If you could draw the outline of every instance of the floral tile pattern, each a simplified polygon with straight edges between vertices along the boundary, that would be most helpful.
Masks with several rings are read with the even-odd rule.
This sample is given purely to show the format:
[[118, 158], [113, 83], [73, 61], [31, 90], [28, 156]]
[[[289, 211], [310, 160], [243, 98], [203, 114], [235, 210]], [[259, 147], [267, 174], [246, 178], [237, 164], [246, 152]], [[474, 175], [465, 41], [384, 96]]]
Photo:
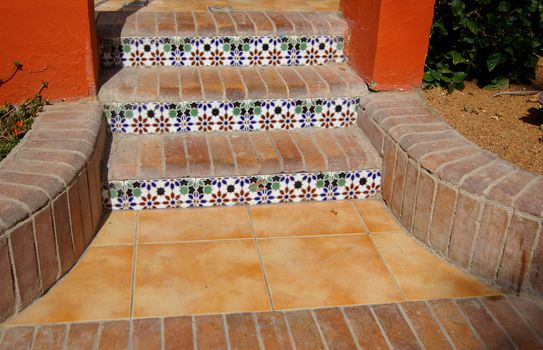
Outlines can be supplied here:
[[321, 65], [330, 62], [343, 62], [344, 58], [343, 52], [344, 38], [340, 36], [325, 36], [265, 36], [243, 37], [226, 36], [208, 37], [186, 37], [122, 38], [105, 38], [101, 40], [101, 56], [103, 65], [107, 67], [164, 66], [217, 66], [221, 65], [238, 66], [289, 65]]
[[175, 179], [115, 181], [104, 184], [102, 188], [103, 199], [105, 207], [115, 210], [127, 209], [132, 210], [224, 206], [241, 205], [272, 204], [307, 201], [321, 201], [369, 198], [381, 191], [381, 170], [357, 170], [355, 171], [307, 173], [286, 174], [263, 176], [242, 176], [203, 178], [187, 178]]
[[359, 98], [337, 98], [335, 99], [318, 99], [296, 100], [285, 99], [238, 101], [181, 102], [169, 103], [112, 103], [104, 105], [104, 114], [113, 133], [131, 133], [142, 134], [166, 132], [175, 132], [244, 131], [288, 129], [313, 127], [326, 128], [348, 127], [354, 124], [356, 120]]

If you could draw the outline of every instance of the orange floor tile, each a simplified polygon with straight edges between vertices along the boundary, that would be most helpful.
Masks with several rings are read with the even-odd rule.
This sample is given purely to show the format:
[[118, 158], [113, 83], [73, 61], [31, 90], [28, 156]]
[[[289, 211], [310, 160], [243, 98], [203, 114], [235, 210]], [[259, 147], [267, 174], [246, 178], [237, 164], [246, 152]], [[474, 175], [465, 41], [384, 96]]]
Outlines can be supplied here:
[[293, 309], [434, 299], [494, 295], [498, 292], [434, 256], [405, 233], [380, 200], [299, 203], [295, 204], [131, 212], [113, 212], [106, 219], [90, 248], [72, 271], [45, 295], [9, 321], [8, 325], [33, 324], [155, 317], [195, 314], [204, 314]]

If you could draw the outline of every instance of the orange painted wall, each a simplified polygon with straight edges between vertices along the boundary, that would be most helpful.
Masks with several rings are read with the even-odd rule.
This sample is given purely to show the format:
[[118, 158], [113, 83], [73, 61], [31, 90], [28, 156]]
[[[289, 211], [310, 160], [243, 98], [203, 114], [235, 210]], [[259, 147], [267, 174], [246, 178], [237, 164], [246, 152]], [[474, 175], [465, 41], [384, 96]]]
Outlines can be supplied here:
[[13, 69], [12, 61], [16, 60], [23, 64], [23, 69], [10, 81], [0, 86], [0, 104], [5, 102], [18, 103], [35, 94], [39, 88], [42, 80], [48, 81], [49, 86], [42, 94], [52, 100], [75, 99], [95, 94], [96, 78], [99, 69], [94, 23], [94, 9], [93, 0], [54, 0], [50, 1], [28, 0], [19, 0], [11, 1], [0, 1], [0, 78], [5, 79]]
[[351, 64], [370, 84], [374, 90], [390, 90], [415, 88], [421, 85], [428, 46], [430, 29], [433, 17], [434, 0], [341, 0], [340, 9], [346, 19], [350, 22], [351, 32], [349, 58]]

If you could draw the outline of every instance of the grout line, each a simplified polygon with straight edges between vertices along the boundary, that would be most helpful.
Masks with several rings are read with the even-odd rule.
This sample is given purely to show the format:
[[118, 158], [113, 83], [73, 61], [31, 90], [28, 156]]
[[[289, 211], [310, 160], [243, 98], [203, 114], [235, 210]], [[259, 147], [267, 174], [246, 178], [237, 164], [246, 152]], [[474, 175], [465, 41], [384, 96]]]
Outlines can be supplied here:
[[317, 331], [321, 339], [322, 344], [323, 344], [325, 349], [328, 350], [329, 350], [329, 348], [325, 337], [322, 331], [322, 329], [318, 321], [315, 313], [314, 310], [310, 310], [309, 312], [312, 318], [317, 329]]
[[476, 339], [479, 340], [480, 344], [486, 345], [485, 341], [483, 340], [478, 332], [475, 328], [470, 319], [462, 310], [458, 304], [453, 300], [450, 301], [450, 302], [464, 320], [465, 322], [471, 330]]
[[288, 319], [287, 315], [286, 315], [285, 311], [281, 311], [281, 313], [285, 322], [286, 327], [287, 329], [287, 333], [289, 337], [290, 343], [292, 348], [296, 350], [296, 345]]
[[229, 326], [226, 319], [226, 315], [224, 314], [222, 315], [224, 334], [227, 347], [227, 350], [231, 350], [230, 338], [229, 333]]
[[351, 324], [350, 320], [345, 312], [344, 307], [340, 305], [339, 309], [347, 326], [350, 333], [351, 337], [353, 340], [357, 349], [358, 350], [362, 350], [362, 348], [358, 340], [358, 337], [356, 336]]
[[370, 305], [368, 308], [373, 318], [381, 332], [382, 335], [385, 341], [389, 347], [389, 349], [394, 349], [394, 347], [391, 342], [380, 320], [372, 306]]
[[258, 241], [256, 238], [256, 231], [255, 233], [252, 217], [250, 214], [250, 211], [249, 206], [245, 206], [250, 225], [253, 233], [253, 239], [255, 243], [256, 248], [261, 269], [263, 276], [268, 297], [270, 306], [272, 311], [274, 311], [275, 307], [273, 301], [271, 290], [267, 276]]
[[138, 243], [139, 223], [139, 219], [141, 213], [137, 212], [136, 217], [136, 222], [134, 236], [133, 250], [132, 269], [131, 283], [130, 304], [130, 312], [129, 319], [131, 320], [133, 319], [134, 309], [135, 283], [136, 267], [137, 257]]
[[68, 346], [68, 341], [69, 333], [71, 329], [71, 324], [67, 324], [65, 328], [65, 333], [63, 342], [62, 349], [68, 349], [67, 344]]
[[363, 218], [358, 209], [354, 204], [353, 200], [349, 200], [350, 203], [352, 207], [357, 215], [360, 222], [368, 234], [370, 234], [371, 233]]
[[439, 328], [442, 332], [447, 341], [451, 347], [452, 349], [456, 350], [456, 346], [448, 332], [442, 323], [437, 316], [434, 309], [433, 308], [429, 302], [428, 304], [428, 300], [424, 300], [426, 301], [422, 301], [430, 313], [430, 315]]
[[160, 334], [161, 342], [160, 348], [161, 350], [165, 350], [166, 345], [165, 342], [165, 321], [164, 317], [160, 317], [162, 318], [159, 318], [160, 328]]
[[198, 349], [198, 345], [197, 338], [198, 334], [197, 329], [196, 320], [195, 316], [191, 316], [192, 335], [193, 341], [193, 349]]
[[252, 314], [252, 318], [255, 328], [257, 339], [259, 345], [259, 349], [264, 350], [265, 350], [265, 346], [262, 337], [260, 327], [257, 317], [256, 313], [254, 311]]
[[397, 307], [400, 313], [406, 322], [407, 325], [413, 334], [420, 347], [424, 349], [425, 348], [424, 344], [420, 338], [415, 327], [412, 322], [412, 321], [409, 317], [405, 311], [402, 306], [402, 304], [397, 304]]

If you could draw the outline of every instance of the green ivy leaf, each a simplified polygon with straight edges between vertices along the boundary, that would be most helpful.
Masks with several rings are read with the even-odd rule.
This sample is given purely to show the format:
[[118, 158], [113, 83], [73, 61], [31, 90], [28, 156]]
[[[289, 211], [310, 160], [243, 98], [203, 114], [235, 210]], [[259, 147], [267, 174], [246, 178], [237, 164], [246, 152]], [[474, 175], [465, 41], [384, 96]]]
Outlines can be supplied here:
[[487, 60], [487, 66], [488, 72], [492, 72], [501, 62], [503, 58], [503, 55], [500, 53], [494, 53], [490, 55]]

